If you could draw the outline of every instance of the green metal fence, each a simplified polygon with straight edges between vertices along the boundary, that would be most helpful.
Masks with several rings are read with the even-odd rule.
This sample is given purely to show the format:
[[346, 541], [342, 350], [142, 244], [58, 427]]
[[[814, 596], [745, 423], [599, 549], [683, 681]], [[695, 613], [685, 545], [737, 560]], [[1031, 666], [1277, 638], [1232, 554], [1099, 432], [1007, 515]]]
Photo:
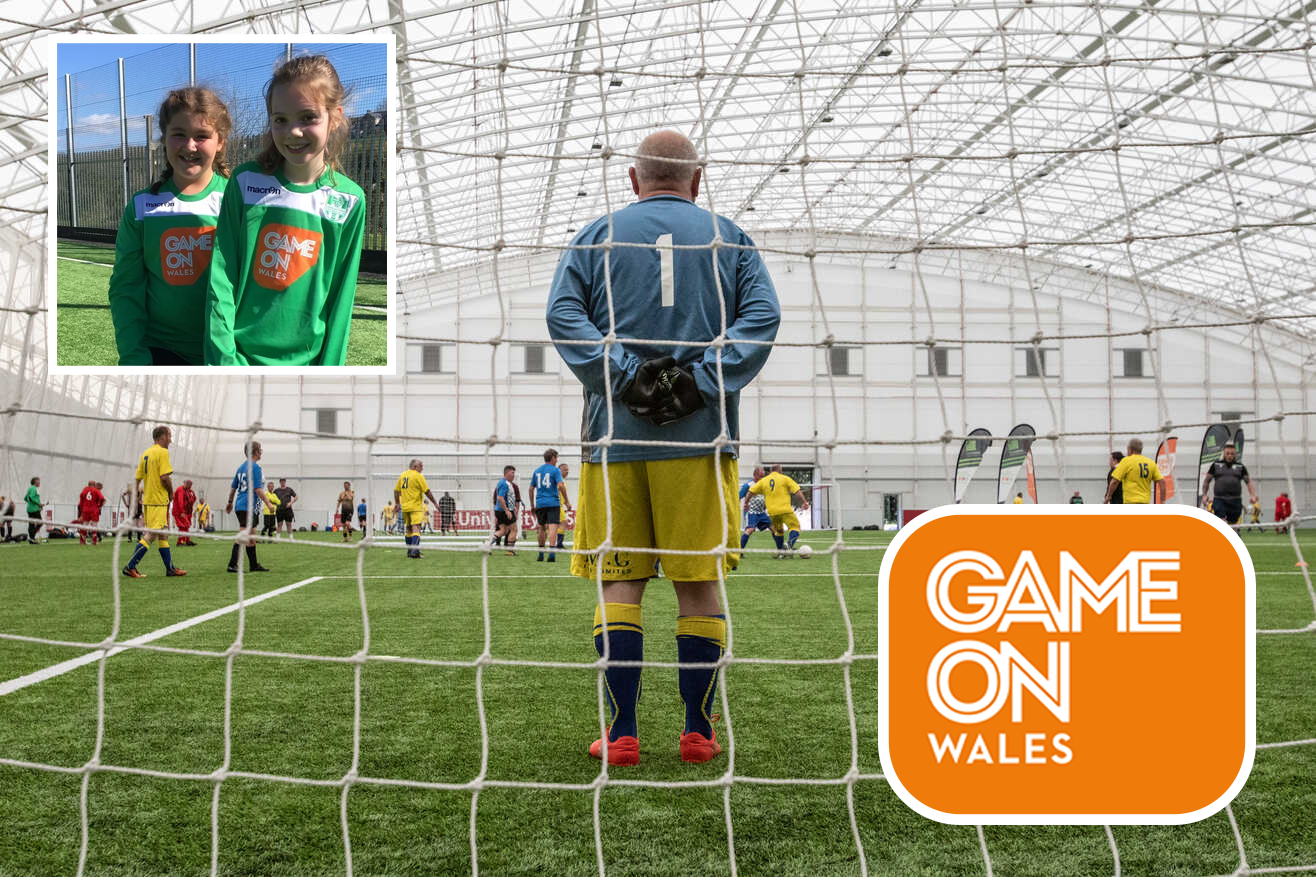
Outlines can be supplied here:
[[182, 43], [135, 54], [136, 44], [124, 44], [121, 60], [74, 74], [58, 76], [57, 223], [62, 233], [96, 239], [112, 239], [129, 196], [159, 177], [165, 162], [156, 113], [168, 91], [192, 84], [210, 87], [227, 103], [235, 125], [225, 151], [231, 168], [256, 157], [266, 123], [263, 90], [278, 62], [299, 54], [325, 54], [334, 64], [349, 93], [347, 112], [352, 131], [342, 162], [344, 172], [366, 192], [367, 216], [363, 270], [382, 271], [386, 239], [388, 135], [386, 55], [384, 44], [256, 44]]

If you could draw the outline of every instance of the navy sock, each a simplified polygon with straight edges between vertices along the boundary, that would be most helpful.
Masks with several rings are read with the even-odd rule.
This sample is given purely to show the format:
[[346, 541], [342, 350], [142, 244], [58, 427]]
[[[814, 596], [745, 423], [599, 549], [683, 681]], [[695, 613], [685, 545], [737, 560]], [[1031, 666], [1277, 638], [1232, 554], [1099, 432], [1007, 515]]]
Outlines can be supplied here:
[[800, 535], [800, 532], [796, 530], [792, 530], [789, 535], [789, 539], [788, 541], [789, 547], [793, 548], [796, 542]]
[[131, 569], [135, 569], [138, 564], [148, 551], [148, 545], [144, 543], [139, 542], [134, 553], [127, 566]]
[[[610, 667], [605, 670], [606, 693], [611, 713], [609, 741], [614, 741], [623, 736], [638, 736], [636, 709], [640, 693], [641, 667]], [[643, 634], [641, 606], [636, 604], [610, 603], [606, 604], [608, 618], [607, 631], [610, 660], [631, 660], [638, 661], [643, 659]], [[604, 654], [602, 608], [596, 605], [594, 632], [594, 642], [599, 656]]]
[[[725, 615], [709, 616], [683, 616], [678, 618], [677, 631], [678, 663], [714, 663], [722, 657], [726, 640], [726, 626]], [[697, 732], [710, 739], [713, 733], [711, 716], [717, 685], [717, 668], [688, 668], [683, 666], [678, 670], [679, 690], [685, 705], [685, 733]]]
[[780, 550], [784, 550], [785, 547], [783, 538], [780, 534], [773, 533], [773, 538], [777, 548]]
[[171, 559], [171, 550], [168, 546], [160, 547], [160, 555], [164, 564], [166, 571], [170, 571], [173, 567]]
[[741, 549], [744, 549], [748, 541], [750, 534], [746, 533], [742, 533], [741, 537], [740, 544]]

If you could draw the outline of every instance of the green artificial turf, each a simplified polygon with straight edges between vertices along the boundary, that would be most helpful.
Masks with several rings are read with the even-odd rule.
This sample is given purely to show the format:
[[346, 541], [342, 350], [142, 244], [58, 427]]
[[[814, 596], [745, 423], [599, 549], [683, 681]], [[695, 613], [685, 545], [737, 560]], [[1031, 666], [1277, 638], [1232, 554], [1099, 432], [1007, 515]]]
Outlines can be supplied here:
[[[361, 665], [359, 743], [354, 750], [355, 657], [367, 647], [356, 550], [344, 550], [335, 535], [301, 534], [297, 541], [260, 545], [260, 560], [273, 571], [244, 576], [247, 597], [322, 576], [245, 610], [241, 647], [278, 654], [223, 656], [239, 635], [234, 612], [156, 640], [154, 645], [211, 652], [205, 656], [129, 649], [104, 661], [102, 765], [183, 776], [92, 771], [87, 784], [87, 875], [208, 874], [213, 837], [223, 875], [317, 875], [346, 873], [342, 780], [355, 766], [356, 776], [421, 785], [356, 783], [345, 797], [354, 875], [470, 874], [472, 811], [479, 870], [483, 874], [597, 874], [593, 807], [601, 766], [585, 753], [599, 726], [599, 683], [590, 631], [596, 589], [526, 551], [488, 556], [428, 540], [422, 560], [407, 560], [400, 546], [369, 548], [362, 565], [368, 654], [426, 662], [369, 661]], [[723, 675], [729, 713], [717, 725], [724, 743], [734, 734], [734, 783], [724, 785], [730, 752], [706, 765], [683, 765], [676, 751], [683, 713], [673, 668], [647, 668], [641, 706], [641, 765], [610, 770], [610, 778], [683, 786], [601, 785], [597, 805], [605, 869], [609, 875], [730, 874], [732, 841], [739, 874], [853, 875], [861, 872], [843, 777], [857, 760], [852, 807], [870, 874], [981, 875], [988, 873], [975, 828], [937, 825], [908, 810], [879, 775], [876, 660], [865, 656], [849, 667], [857, 733], [852, 743], [841, 664], [734, 664]], [[837, 659], [847, 650], [845, 613], [853, 626], [855, 655], [877, 653], [878, 571], [888, 534], [846, 533], [847, 545], [835, 578], [825, 553], [806, 560], [750, 555], [727, 583], [736, 658]], [[76, 540], [0, 546], [0, 633], [87, 643], [104, 642], [114, 627], [113, 544], [82, 548]], [[1316, 744], [1259, 749], [1251, 778], [1232, 806], [1251, 868], [1316, 865]], [[0, 875], [75, 874], [81, 841], [81, 775], [0, 764]], [[96, 751], [99, 661], [0, 697], [0, 758], [80, 770]], [[118, 642], [236, 602], [238, 578], [225, 572], [230, 544], [204, 540], [199, 547], [172, 549], [184, 578], [166, 578], [154, 548], [141, 565], [145, 580], [119, 579]], [[1258, 743], [1310, 741], [1316, 734], [1316, 632], [1258, 637]], [[1113, 828], [1122, 875], [1206, 875], [1234, 872], [1240, 861], [1228, 817], [1222, 812], [1192, 826]], [[1103, 827], [986, 827], [984, 837], [995, 875], [1112, 875], [1116, 864]], [[1258, 570], [1258, 628], [1305, 628], [1314, 613], [1286, 537], [1246, 536]], [[667, 581], [654, 580], [645, 601], [646, 659], [674, 662], [675, 599]], [[87, 653], [87, 648], [0, 640], [0, 683]], [[228, 769], [254, 775], [213, 780], [225, 760], [228, 684]], [[218, 786], [218, 835], [212, 835], [212, 800]], [[814, 549], [826, 548], [830, 535], [813, 533]], [[501, 661], [551, 662], [576, 666], [528, 666]], [[529, 781], [571, 788], [516, 787]]]
[[[119, 364], [108, 300], [108, 284], [115, 253], [112, 247], [73, 241], [58, 241], [56, 266], [57, 288], [57, 318], [56, 363], [62, 366], [109, 366]], [[368, 308], [385, 308], [387, 304], [387, 282], [382, 278], [361, 276], [358, 281], [346, 361], [347, 366], [381, 366], [386, 364], [388, 347], [386, 314]]]

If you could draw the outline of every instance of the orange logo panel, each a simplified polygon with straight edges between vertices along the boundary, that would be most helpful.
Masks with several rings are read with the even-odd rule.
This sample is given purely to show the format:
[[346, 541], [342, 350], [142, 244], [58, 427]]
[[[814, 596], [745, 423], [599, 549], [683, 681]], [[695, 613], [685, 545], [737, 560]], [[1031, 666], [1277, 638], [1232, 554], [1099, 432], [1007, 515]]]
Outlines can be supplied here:
[[262, 226], [257, 239], [257, 247], [253, 268], [253, 279], [262, 287], [277, 291], [284, 291], [299, 279], [318, 262], [322, 246], [322, 236], [320, 232], [274, 223]]
[[163, 279], [171, 285], [192, 285], [204, 277], [211, 264], [215, 226], [170, 228], [160, 235], [160, 255]]
[[1226, 806], [1250, 772], [1255, 743], [1254, 650], [1254, 573], [1238, 536], [1198, 509], [1182, 506], [1013, 506], [948, 506], [920, 517], [888, 548], [881, 571], [881, 752], [885, 773], [900, 797], [922, 814], [942, 822], [1043, 824], [1182, 823], [1202, 819]]

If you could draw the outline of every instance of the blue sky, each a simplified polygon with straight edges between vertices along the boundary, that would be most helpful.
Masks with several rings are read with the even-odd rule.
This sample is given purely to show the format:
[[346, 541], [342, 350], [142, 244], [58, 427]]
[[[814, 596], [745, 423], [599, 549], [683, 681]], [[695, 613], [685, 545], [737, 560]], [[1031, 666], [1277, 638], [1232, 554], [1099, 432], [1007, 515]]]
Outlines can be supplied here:
[[[74, 131], [78, 150], [108, 148], [119, 144], [119, 106], [117, 58], [125, 58], [125, 87], [130, 144], [145, 143], [147, 114], [153, 114], [169, 90], [188, 84], [189, 62], [188, 43], [61, 43], [57, 44], [57, 118], [60, 151], [66, 143], [62, 134], [67, 125], [64, 74], [72, 74]], [[275, 63], [285, 55], [284, 43], [198, 43], [197, 48], [197, 84], [213, 87], [231, 106], [237, 131], [249, 133], [264, 125], [263, 90]], [[350, 116], [385, 107], [387, 54], [384, 44], [294, 44], [295, 54], [313, 50], [330, 56], [344, 84], [354, 91], [347, 108]]]
[[122, 44], [88, 43], [79, 44], [59, 43], [57, 47], [57, 68], [60, 75], [77, 73], [104, 64], [114, 63], [119, 57], [128, 57], [161, 48], [169, 44], [163, 43], [140, 43]]

